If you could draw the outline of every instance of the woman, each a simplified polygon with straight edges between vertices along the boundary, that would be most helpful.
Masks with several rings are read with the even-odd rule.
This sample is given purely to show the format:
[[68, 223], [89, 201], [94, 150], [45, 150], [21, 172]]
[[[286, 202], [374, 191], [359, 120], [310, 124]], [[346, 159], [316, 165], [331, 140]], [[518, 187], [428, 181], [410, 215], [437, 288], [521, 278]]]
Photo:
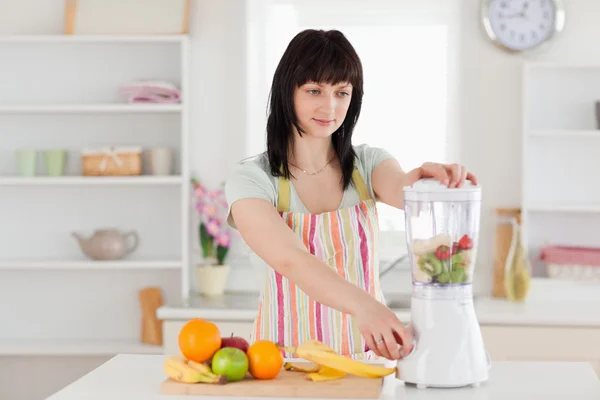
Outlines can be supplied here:
[[267, 127], [267, 151], [255, 158], [239, 163], [226, 184], [226, 196], [230, 207], [228, 223], [239, 231], [252, 253], [253, 261], [266, 267], [267, 277], [253, 331], [253, 340], [264, 339], [291, 346], [313, 339], [322, 341], [339, 353], [357, 359], [371, 359], [378, 355], [394, 361], [404, 355], [412, 349], [411, 332], [384, 303], [378, 276], [379, 235], [376, 200], [403, 209], [403, 187], [423, 177], [433, 177], [452, 187], [461, 186], [466, 179], [476, 180], [463, 166], [428, 163], [407, 173], [403, 172], [398, 162], [385, 150], [364, 145], [352, 146], [351, 138], [360, 112], [363, 92], [363, 78], [361, 62], [352, 46], [340, 31], [305, 30], [293, 38], [281, 59], [273, 78]]

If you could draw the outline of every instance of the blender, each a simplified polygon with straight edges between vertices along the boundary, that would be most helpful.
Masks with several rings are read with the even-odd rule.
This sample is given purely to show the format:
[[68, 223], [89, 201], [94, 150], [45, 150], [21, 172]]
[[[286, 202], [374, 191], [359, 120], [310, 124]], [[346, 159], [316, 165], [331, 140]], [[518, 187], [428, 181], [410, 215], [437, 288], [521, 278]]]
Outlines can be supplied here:
[[468, 181], [460, 188], [450, 188], [434, 179], [422, 179], [409, 187], [404, 187], [406, 230], [407, 243], [412, 274], [411, 319], [414, 340], [412, 352], [397, 362], [396, 377], [406, 383], [416, 384], [418, 388], [476, 386], [488, 379], [488, 371], [491, 366], [474, 309], [472, 286], [478, 240], [481, 203], [481, 188]]

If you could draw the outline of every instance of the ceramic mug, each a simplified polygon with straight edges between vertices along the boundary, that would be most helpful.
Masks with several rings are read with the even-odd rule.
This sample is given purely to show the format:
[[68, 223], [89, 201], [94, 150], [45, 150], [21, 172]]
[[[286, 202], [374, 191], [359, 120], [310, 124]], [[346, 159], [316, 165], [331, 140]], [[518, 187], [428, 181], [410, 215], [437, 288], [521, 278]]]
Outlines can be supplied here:
[[46, 171], [48, 176], [63, 176], [64, 172], [66, 160], [66, 150], [48, 150], [43, 152], [44, 160]]
[[150, 150], [150, 170], [153, 175], [167, 175], [171, 174], [171, 171], [173, 159], [173, 151], [171, 148], [163, 147], [157, 147]]
[[34, 176], [36, 172], [37, 156], [37, 151], [29, 149], [21, 149], [17, 151], [17, 158], [19, 174], [25, 177], [29, 177]]

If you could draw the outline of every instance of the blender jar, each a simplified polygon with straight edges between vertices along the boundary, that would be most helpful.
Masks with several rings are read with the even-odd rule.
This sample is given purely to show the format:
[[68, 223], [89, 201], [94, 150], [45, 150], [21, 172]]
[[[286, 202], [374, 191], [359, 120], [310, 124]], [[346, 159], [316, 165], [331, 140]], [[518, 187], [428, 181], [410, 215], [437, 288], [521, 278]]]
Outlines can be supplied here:
[[434, 179], [422, 179], [412, 186], [404, 188], [406, 235], [412, 273], [413, 285], [430, 285], [439, 286], [472, 284], [479, 232], [481, 200], [481, 188], [468, 181], [460, 188], [449, 188]]

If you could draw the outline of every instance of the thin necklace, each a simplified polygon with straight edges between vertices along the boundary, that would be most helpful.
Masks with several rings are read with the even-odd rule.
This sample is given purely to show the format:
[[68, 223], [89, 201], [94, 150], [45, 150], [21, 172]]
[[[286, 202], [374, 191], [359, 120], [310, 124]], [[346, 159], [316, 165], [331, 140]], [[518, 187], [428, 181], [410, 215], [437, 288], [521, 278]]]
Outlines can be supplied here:
[[317, 171], [312, 173], [308, 172], [305, 170], [290, 162], [288, 163], [291, 165], [299, 169], [303, 172], [308, 175], [315, 175], [320, 173], [321, 172], [334, 160], [335, 156], [335, 154], [321, 169]]

